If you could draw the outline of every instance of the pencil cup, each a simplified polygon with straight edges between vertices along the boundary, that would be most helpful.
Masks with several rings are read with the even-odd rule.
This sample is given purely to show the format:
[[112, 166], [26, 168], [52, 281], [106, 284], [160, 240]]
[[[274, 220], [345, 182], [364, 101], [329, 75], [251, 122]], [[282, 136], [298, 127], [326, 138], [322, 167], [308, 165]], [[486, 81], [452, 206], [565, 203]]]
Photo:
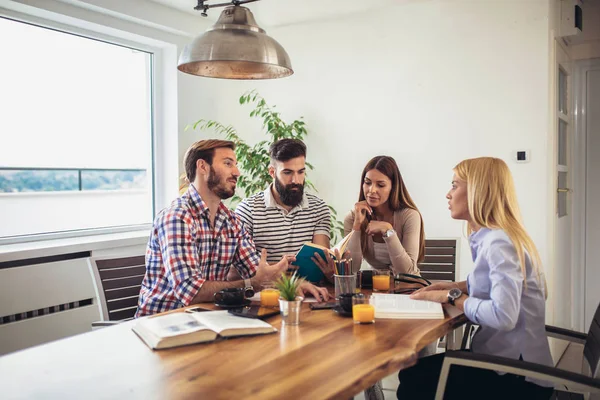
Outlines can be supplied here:
[[356, 287], [356, 274], [350, 275], [334, 275], [335, 294], [335, 298], [338, 299], [340, 294], [345, 293], [355, 293]]

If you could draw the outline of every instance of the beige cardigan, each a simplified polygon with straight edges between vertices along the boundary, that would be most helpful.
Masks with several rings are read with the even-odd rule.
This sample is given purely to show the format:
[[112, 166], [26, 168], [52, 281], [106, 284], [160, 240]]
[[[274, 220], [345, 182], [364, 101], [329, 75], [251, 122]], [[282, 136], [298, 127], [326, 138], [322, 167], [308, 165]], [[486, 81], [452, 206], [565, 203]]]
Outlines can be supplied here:
[[[406, 208], [402, 210], [394, 212], [392, 225], [397, 234], [389, 238], [384, 238], [392, 265], [384, 265], [374, 259], [374, 250], [373, 239], [369, 238], [367, 242], [367, 247], [363, 255], [361, 245], [361, 235], [357, 231], [350, 239], [347, 248], [350, 252], [353, 260], [353, 265], [356, 269], [360, 268], [363, 256], [369, 264], [376, 269], [383, 269], [390, 268], [395, 274], [404, 273], [419, 275], [420, 271], [417, 265], [417, 260], [419, 253], [421, 221], [420, 214], [412, 209]], [[346, 235], [352, 230], [354, 222], [354, 209], [344, 218], [344, 230]]]

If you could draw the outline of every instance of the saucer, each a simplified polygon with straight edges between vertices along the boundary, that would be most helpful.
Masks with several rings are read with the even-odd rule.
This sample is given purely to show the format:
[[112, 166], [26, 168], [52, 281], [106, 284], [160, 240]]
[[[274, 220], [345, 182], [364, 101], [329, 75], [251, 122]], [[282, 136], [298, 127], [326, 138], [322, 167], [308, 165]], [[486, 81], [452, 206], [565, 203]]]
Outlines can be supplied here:
[[213, 303], [217, 306], [221, 308], [226, 309], [239, 308], [247, 306], [251, 304], [251, 300], [247, 299], [245, 299], [242, 303], [238, 304], [227, 304]]
[[337, 306], [333, 308], [333, 311], [337, 313], [341, 316], [348, 317], [352, 317], [352, 312], [348, 312], [343, 310], [341, 307], [342, 306]]

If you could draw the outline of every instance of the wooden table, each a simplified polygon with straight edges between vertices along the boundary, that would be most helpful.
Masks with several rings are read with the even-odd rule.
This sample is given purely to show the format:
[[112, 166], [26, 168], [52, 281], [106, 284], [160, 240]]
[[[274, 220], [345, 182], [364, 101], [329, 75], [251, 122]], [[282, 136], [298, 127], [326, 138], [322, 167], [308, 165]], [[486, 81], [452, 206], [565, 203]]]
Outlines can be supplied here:
[[132, 321], [0, 357], [0, 398], [5, 399], [176, 399], [221, 399], [244, 398], [277, 399], [281, 398], [310, 399], [350, 398], [391, 373], [415, 364], [418, 350], [466, 322], [464, 315], [455, 307], [444, 305], [446, 318], [442, 320], [377, 320], [373, 325], [355, 325], [351, 319], [339, 316], [331, 310], [313, 311], [304, 303], [300, 326], [282, 326], [279, 315], [267, 321], [280, 330], [277, 334], [237, 338], [160, 351], [152, 351], [131, 331]]

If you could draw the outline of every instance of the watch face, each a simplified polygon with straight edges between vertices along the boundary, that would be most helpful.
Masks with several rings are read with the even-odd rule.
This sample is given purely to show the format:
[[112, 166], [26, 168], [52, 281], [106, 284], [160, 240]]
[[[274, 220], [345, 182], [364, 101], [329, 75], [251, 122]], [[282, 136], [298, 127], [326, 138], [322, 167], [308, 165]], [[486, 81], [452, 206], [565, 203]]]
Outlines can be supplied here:
[[245, 288], [245, 297], [248, 298], [253, 297], [255, 293], [254, 289], [250, 287], [246, 287], [248, 288]]
[[462, 295], [462, 291], [460, 289], [456, 288], [452, 288], [449, 292], [449, 296], [450, 296], [455, 299], [456, 299]]

